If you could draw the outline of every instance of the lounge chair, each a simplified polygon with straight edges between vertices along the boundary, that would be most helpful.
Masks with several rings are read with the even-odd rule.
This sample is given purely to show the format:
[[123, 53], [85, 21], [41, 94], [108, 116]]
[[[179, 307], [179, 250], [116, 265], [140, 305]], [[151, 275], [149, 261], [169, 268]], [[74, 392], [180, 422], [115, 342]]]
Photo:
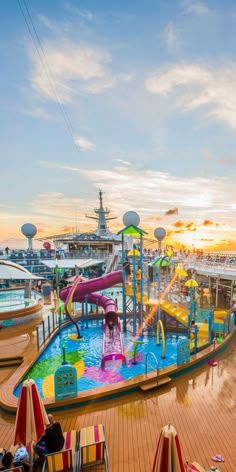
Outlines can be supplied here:
[[106, 442], [104, 426], [103, 424], [95, 425], [83, 428], [79, 431], [79, 452], [78, 463], [79, 461], [78, 470], [79, 472], [87, 468], [90, 468], [99, 464], [104, 464], [105, 470], [107, 472], [109, 472], [109, 461], [108, 448]]
[[43, 467], [43, 472], [54, 472], [73, 471], [72, 454], [72, 450], [70, 449], [66, 449], [58, 452], [45, 455], [45, 459]]
[[196, 462], [191, 462], [193, 463], [187, 463], [186, 466], [186, 471], [189, 472], [206, 472], [206, 471], [200, 464]]

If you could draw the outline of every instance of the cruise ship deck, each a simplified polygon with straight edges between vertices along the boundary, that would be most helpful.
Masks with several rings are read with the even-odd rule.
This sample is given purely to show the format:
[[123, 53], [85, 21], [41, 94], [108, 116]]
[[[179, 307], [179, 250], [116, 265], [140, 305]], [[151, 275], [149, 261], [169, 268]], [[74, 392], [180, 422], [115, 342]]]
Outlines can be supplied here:
[[[235, 463], [234, 446], [236, 439], [236, 382], [235, 378], [236, 364], [235, 340], [232, 340], [228, 348], [217, 357], [218, 363], [217, 367], [212, 367], [205, 361], [200, 367], [172, 380], [171, 384], [145, 393], [137, 391], [100, 402], [91, 402], [85, 406], [69, 409], [62, 409], [54, 413], [55, 418], [61, 422], [63, 430], [77, 429], [98, 423], [104, 423], [109, 450], [111, 472], [147, 472], [151, 470], [158, 438], [161, 428], [168, 423], [172, 423], [177, 430], [180, 440], [184, 459], [190, 461], [196, 460], [208, 470], [214, 463], [210, 458], [216, 454], [224, 455], [225, 461], [219, 464], [219, 471], [235, 472], [236, 468]], [[13, 349], [11, 337], [18, 335], [13, 352], [23, 355], [26, 361], [31, 359], [35, 341], [34, 333], [35, 323], [29, 324], [16, 329], [9, 328], [8, 335], [4, 334], [3, 329], [0, 335], [1, 343], [4, 347], [4, 356], [11, 355]], [[5, 413], [1, 408], [0, 413], [0, 447], [9, 448], [13, 441], [15, 414]], [[1, 394], [16, 368], [7, 367], [0, 370], [1, 380]], [[25, 337], [25, 333], [29, 333], [29, 337]], [[98, 466], [97, 471], [103, 471]]]
[[[218, 366], [210, 366], [204, 356], [200, 366], [172, 379], [171, 383], [146, 392], [137, 389], [128, 393], [122, 392], [110, 399], [98, 401], [91, 401], [84, 405], [68, 408], [59, 408], [54, 413], [54, 417], [60, 421], [64, 432], [73, 429], [78, 430], [86, 426], [103, 423], [105, 427], [107, 443], [109, 448], [110, 468], [112, 472], [147, 472], [151, 471], [158, 439], [162, 427], [169, 423], [173, 424], [178, 432], [184, 460], [189, 462], [196, 461], [203, 465], [207, 472], [213, 464], [222, 472], [236, 472], [236, 461], [234, 453], [234, 446], [236, 439], [236, 373], [235, 331], [227, 348], [217, 355]], [[35, 331], [37, 321], [33, 321], [26, 324], [0, 331], [0, 357], [11, 356], [13, 351], [15, 355], [24, 356], [24, 367], [30, 364], [37, 353]], [[14, 435], [15, 407], [11, 413], [7, 413], [4, 408], [0, 408], [0, 447], [9, 448], [12, 444]], [[15, 381], [22, 367], [9, 366], [0, 369], [0, 396], [11, 403], [12, 392]], [[211, 267], [210, 276], [214, 276], [212, 266], [216, 265], [214, 260], [204, 265], [201, 259], [201, 270], [205, 271], [204, 267]], [[229, 279], [233, 289], [235, 262], [227, 262], [233, 272]], [[225, 462], [216, 463], [211, 458], [217, 454], [224, 456]], [[103, 467], [98, 467], [92, 470], [102, 471]], [[219, 273], [222, 268], [222, 261], [220, 267]]]

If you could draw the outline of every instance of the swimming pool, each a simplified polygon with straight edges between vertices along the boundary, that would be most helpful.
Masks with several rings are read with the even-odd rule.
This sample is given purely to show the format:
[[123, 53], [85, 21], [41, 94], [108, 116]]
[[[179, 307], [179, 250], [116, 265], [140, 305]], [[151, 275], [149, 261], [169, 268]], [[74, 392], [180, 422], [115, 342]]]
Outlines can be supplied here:
[[31, 298], [25, 298], [25, 296], [24, 289], [16, 289], [14, 290], [1, 290], [0, 293], [0, 312], [9, 312], [22, 309], [26, 307], [33, 306], [39, 298], [41, 298], [37, 292], [32, 291], [32, 293]]
[[[129, 332], [123, 334], [124, 349], [126, 354], [127, 364], [123, 366], [115, 362], [109, 364], [109, 367], [101, 368], [102, 344], [103, 331], [101, 321], [95, 322], [89, 324], [88, 330], [81, 322], [80, 329], [83, 340], [72, 340], [68, 336], [76, 333], [75, 327], [71, 325], [65, 328], [54, 338], [35, 364], [31, 370], [27, 373], [26, 378], [31, 378], [35, 380], [42, 398], [49, 398], [54, 396], [54, 374], [57, 368], [61, 365], [63, 360], [62, 351], [62, 345], [65, 340], [66, 348], [66, 361], [77, 368], [77, 386], [78, 392], [87, 391], [94, 388], [111, 384], [130, 379], [146, 372], [145, 359], [147, 352], [152, 352], [158, 360], [159, 368], [167, 367], [176, 363], [177, 359], [177, 341], [185, 336], [166, 336], [166, 358], [162, 360], [162, 344], [157, 345], [155, 337], [151, 337], [146, 334], [139, 339], [143, 343], [138, 345], [136, 359], [138, 364], [133, 364], [134, 343], [131, 340], [133, 335]], [[156, 363], [149, 358], [148, 372], [156, 369]], [[19, 396], [22, 383], [14, 391], [15, 396]]]

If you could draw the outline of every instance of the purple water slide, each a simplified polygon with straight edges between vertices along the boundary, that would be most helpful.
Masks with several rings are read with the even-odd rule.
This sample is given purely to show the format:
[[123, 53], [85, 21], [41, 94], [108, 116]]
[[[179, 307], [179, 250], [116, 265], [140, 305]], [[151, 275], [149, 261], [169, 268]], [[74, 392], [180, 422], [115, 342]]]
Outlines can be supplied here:
[[120, 321], [119, 321], [114, 325], [112, 335], [110, 331], [108, 326], [105, 322], [102, 329], [104, 329], [103, 336], [102, 358], [101, 362], [101, 366], [104, 367], [107, 361], [114, 361], [120, 360], [124, 365], [126, 362], [126, 358], [124, 352], [123, 342], [122, 337]]
[[[78, 285], [73, 296], [73, 302], [81, 302], [82, 299], [90, 294], [93, 294], [97, 300], [100, 294], [95, 295], [94, 293], [111, 287], [117, 284], [122, 282], [122, 271], [115, 271], [98, 278], [91, 279], [80, 283]], [[60, 298], [64, 301], [66, 300], [69, 288], [67, 287], [60, 290]], [[89, 303], [96, 303], [95, 301], [91, 302]], [[106, 312], [104, 306], [104, 312]]]
[[[98, 305], [103, 307], [105, 319], [108, 314], [117, 313], [117, 307], [115, 301], [107, 296], [97, 293], [96, 292], [109, 288], [117, 284], [122, 282], [122, 271], [115, 271], [104, 276], [79, 283], [75, 290], [73, 297], [73, 302], [84, 302], [86, 296], [89, 303]], [[112, 338], [109, 338], [109, 329], [105, 321], [104, 326], [103, 337], [102, 360], [102, 366], [106, 365], [104, 361], [121, 359], [125, 363], [125, 358], [121, 330], [119, 321], [117, 321]], [[69, 286], [60, 290], [60, 297], [64, 302], [66, 299], [68, 294]]]

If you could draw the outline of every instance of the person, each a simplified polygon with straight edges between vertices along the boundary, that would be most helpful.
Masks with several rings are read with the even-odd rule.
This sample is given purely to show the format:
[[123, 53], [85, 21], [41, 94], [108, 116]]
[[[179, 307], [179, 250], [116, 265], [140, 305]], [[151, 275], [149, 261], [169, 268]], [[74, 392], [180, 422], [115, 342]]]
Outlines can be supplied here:
[[21, 443], [19, 443], [15, 451], [14, 456], [14, 462], [18, 463], [25, 462], [29, 462], [29, 454], [25, 446]]
[[126, 278], [128, 283], [130, 282], [131, 270], [130, 263], [127, 256], [123, 265], [124, 271], [125, 269]]
[[0, 471], [2, 471], [6, 470], [10, 468], [22, 466], [24, 470], [24, 472], [28, 472], [30, 469], [30, 465], [28, 461], [28, 454], [26, 450], [26, 448], [24, 448], [26, 452], [26, 454], [25, 455], [21, 457], [21, 460], [15, 461], [14, 460], [13, 454], [10, 452], [6, 452], [3, 456], [1, 460], [2, 464], [2, 467], [0, 467]]
[[195, 320], [193, 319], [191, 320], [190, 331], [190, 341], [193, 341], [195, 336]]
[[7, 256], [9, 253], [9, 247], [6, 247], [5, 250]]
[[33, 449], [40, 458], [46, 454], [60, 451], [64, 445], [64, 438], [60, 423], [54, 420], [52, 414], [48, 415], [49, 424], [46, 425], [44, 434], [41, 437], [37, 443], [33, 443]]
[[113, 321], [111, 320], [109, 320], [108, 323], [108, 325], [110, 337], [113, 337], [113, 333], [114, 329]]
[[2, 466], [0, 468], [1, 471], [6, 470], [10, 468], [13, 468], [14, 466], [13, 460], [13, 456], [11, 452], [5, 452], [1, 460], [2, 464]]
[[140, 265], [138, 265], [136, 270], [136, 274], [137, 286], [139, 289], [141, 278], [142, 280], [142, 274]]

